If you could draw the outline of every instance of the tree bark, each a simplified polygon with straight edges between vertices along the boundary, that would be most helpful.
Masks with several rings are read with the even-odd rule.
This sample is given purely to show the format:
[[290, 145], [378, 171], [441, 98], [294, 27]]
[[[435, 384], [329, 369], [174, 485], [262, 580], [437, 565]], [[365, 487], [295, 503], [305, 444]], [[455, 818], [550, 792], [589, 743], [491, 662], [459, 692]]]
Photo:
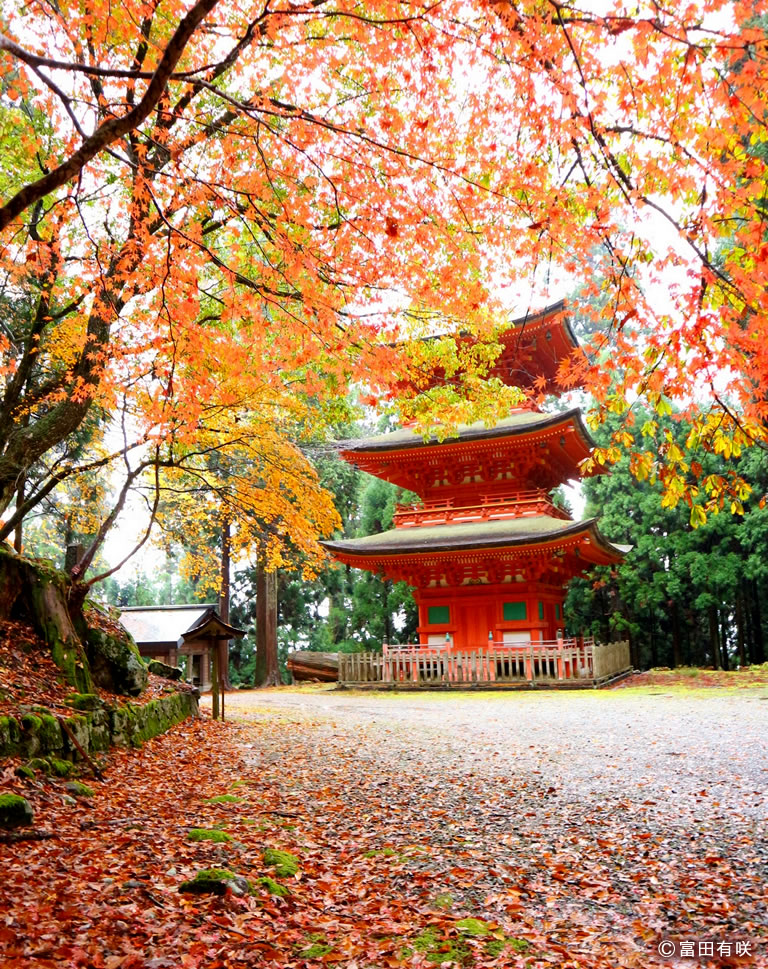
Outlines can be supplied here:
[[720, 669], [719, 654], [719, 637], [717, 607], [711, 604], [708, 609], [710, 648], [714, 670]]
[[744, 668], [747, 664], [745, 645], [745, 635], [743, 583], [740, 583], [737, 591], [735, 603], [736, 639], [737, 650], [739, 661], [739, 665]]
[[[226, 519], [222, 524], [221, 565], [220, 575], [221, 579], [218, 606], [219, 614], [224, 622], [229, 623], [230, 609], [230, 595], [231, 585], [230, 581], [231, 561], [231, 523]], [[219, 669], [220, 689], [229, 691], [232, 687], [229, 672], [229, 642], [225, 640], [218, 643], [221, 659]]]
[[262, 561], [257, 565], [256, 586], [257, 607], [256, 612], [256, 636], [257, 644], [256, 683], [260, 686], [278, 685], [280, 681], [277, 648], [277, 572], [267, 572]]
[[681, 664], [681, 641], [680, 630], [679, 611], [677, 602], [673, 601], [670, 603], [672, 619], [672, 667], [677, 669]]
[[752, 628], [753, 635], [750, 645], [751, 663], [758, 665], [765, 662], [765, 651], [759, 595], [759, 590], [756, 580], [751, 580], [750, 584], [751, 588], [751, 606]]

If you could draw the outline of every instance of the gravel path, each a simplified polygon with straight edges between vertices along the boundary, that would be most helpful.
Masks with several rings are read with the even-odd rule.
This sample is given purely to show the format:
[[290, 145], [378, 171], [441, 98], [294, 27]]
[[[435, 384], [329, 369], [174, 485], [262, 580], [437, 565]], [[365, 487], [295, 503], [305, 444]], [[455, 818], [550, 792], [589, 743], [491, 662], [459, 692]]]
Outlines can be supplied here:
[[768, 786], [768, 690], [677, 693], [615, 691], [566, 693], [353, 695], [340, 692], [258, 691], [227, 696], [227, 713], [252, 729], [254, 760], [286, 801], [311, 818], [316, 832], [330, 825], [334, 835], [316, 840], [315, 849], [355, 853], [365, 848], [387, 868], [387, 885], [412, 896], [415, 904], [447, 904], [458, 914], [497, 920], [506, 930], [549, 947], [560, 964], [638, 966], [665, 961], [654, 955], [659, 937], [759, 940], [754, 965], [768, 966], [766, 931], [766, 790]]

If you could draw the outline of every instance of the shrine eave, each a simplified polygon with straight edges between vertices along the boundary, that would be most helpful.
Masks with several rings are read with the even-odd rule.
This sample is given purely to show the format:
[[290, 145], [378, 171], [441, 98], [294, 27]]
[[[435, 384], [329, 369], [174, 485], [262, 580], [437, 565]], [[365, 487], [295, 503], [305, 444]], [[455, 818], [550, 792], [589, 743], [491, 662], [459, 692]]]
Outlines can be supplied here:
[[190, 640], [211, 639], [239, 639], [245, 636], [246, 632], [226, 623], [219, 615], [213, 607], [206, 611], [197, 624], [183, 633], [179, 640], [178, 646]]
[[392, 529], [386, 532], [360, 538], [323, 542], [324, 547], [336, 557], [351, 562], [355, 559], [385, 558], [390, 556], [427, 555], [474, 550], [514, 548], [556, 548], [566, 543], [576, 545], [591, 544], [607, 564], [620, 562], [630, 547], [612, 544], [598, 531], [596, 518], [575, 522], [544, 516], [530, 516], [512, 519]]
[[467, 425], [458, 425], [456, 433], [440, 440], [434, 435], [426, 439], [416, 431], [408, 428], [371, 438], [338, 441], [336, 445], [341, 454], [351, 460], [358, 454], [371, 452], [375, 453], [454, 445], [482, 441], [531, 436], [547, 431], [554, 431], [558, 428], [568, 426], [581, 437], [587, 450], [591, 451], [595, 444], [584, 422], [579, 407], [554, 414], [545, 414], [535, 411], [522, 411], [515, 413], [491, 427], [480, 421]]

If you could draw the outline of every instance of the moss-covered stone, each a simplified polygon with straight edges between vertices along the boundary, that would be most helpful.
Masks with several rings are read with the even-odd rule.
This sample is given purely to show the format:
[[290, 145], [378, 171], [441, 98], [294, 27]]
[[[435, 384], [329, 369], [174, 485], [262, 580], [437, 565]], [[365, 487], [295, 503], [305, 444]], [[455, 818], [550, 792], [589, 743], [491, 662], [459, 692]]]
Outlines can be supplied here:
[[75, 768], [72, 762], [51, 756], [47, 758], [50, 768], [50, 772], [56, 776], [61, 777], [66, 777], [70, 775]]
[[327, 941], [323, 935], [319, 934], [312, 934], [307, 940], [310, 944], [304, 947], [298, 946], [298, 950], [297, 954], [304, 959], [319, 959], [329, 954], [333, 950], [333, 945]]
[[209, 841], [217, 843], [224, 843], [233, 840], [230, 834], [218, 829], [205, 829], [193, 828], [188, 831], [187, 836], [188, 840], [195, 842]]
[[173, 681], [177, 681], [181, 679], [182, 673], [181, 669], [156, 660], [151, 660], [147, 665], [148, 671], [153, 674]]
[[148, 673], [135, 644], [127, 631], [123, 630], [123, 635], [117, 636], [89, 624], [85, 636], [87, 653], [94, 681], [100, 686], [113, 692], [137, 697], [148, 685]]
[[6, 757], [11, 756], [15, 756], [21, 753], [21, 727], [19, 722], [12, 716], [4, 715], [0, 717], [0, 756]]
[[27, 765], [19, 765], [15, 770], [16, 775], [22, 778], [29, 780], [33, 780], [35, 777], [35, 771]]
[[[137, 746], [190, 716], [198, 716], [198, 697], [188, 691], [171, 692], [142, 706], [130, 704], [114, 708], [100, 704], [98, 709], [74, 713], [64, 721], [82, 748], [87, 752], [107, 750], [111, 744], [126, 746]], [[63, 730], [57, 718], [44, 708], [34, 707], [17, 719], [6, 715], [0, 717], [0, 757], [19, 756], [41, 761], [47, 756], [53, 755], [59, 759], [76, 761], [80, 759], [79, 752]], [[39, 763], [33, 769], [50, 771], [50, 766]]]
[[75, 693], [67, 697], [64, 702], [69, 706], [77, 710], [90, 711], [97, 710], [103, 705], [98, 695], [92, 693], [86, 694]]
[[140, 707], [129, 704], [116, 708], [111, 712], [112, 732], [115, 744], [126, 746], [139, 746], [146, 741], [164, 732], [174, 725], [191, 716], [196, 716], [198, 712], [197, 698], [191, 692], [183, 691], [168, 694]]
[[263, 854], [263, 860], [266, 865], [274, 867], [277, 877], [292, 877], [298, 874], [299, 870], [299, 859], [294, 855], [286, 851], [278, 849], [266, 849]]
[[71, 781], [64, 785], [66, 791], [76, 797], [90, 798], [95, 796], [95, 791], [87, 785], [78, 781]]
[[22, 730], [37, 733], [41, 730], [42, 724], [40, 717], [32, 713], [26, 713], [21, 716]]
[[9, 829], [32, 825], [34, 817], [34, 813], [30, 804], [24, 797], [10, 792], [0, 794], [0, 828]]
[[27, 767], [32, 771], [36, 773], [43, 773], [47, 775], [51, 773], [51, 766], [48, 760], [49, 759], [36, 757], [29, 760]]
[[229, 883], [233, 882], [238, 876], [226, 869], [205, 869], [197, 872], [193, 878], [182, 883], [179, 887], [179, 891], [184, 893], [225, 895]]

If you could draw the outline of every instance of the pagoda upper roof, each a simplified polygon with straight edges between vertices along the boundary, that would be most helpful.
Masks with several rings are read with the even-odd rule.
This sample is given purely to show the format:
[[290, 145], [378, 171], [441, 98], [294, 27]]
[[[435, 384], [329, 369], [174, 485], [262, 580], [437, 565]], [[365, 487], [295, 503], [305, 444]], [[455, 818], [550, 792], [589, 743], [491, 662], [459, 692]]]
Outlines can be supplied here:
[[[563, 389], [557, 379], [560, 366], [579, 347], [579, 343], [571, 327], [564, 299], [536, 311], [528, 312], [512, 320], [493, 338], [503, 347], [490, 373], [507, 385], [530, 389], [535, 387], [546, 393], [557, 393]], [[453, 337], [458, 341], [474, 343], [478, 338], [466, 331], [461, 331]], [[435, 371], [430, 383], [451, 382], [438, 366]], [[445, 339], [448, 334], [437, 334], [424, 340]]]
[[615, 544], [607, 540], [599, 531], [596, 518], [575, 522], [545, 515], [500, 520], [393, 529], [361, 538], [322, 542], [326, 548], [343, 561], [420, 554], [432, 555], [436, 553], [480, 549], [498, 549], [510, 547], [534, 547], [544, 545], [556, 546], [566, 539], [580, 539], [595, 549], [594, 564], [608, 564], [620, 561], [631, 547]]
[[572, 426], [583, 440], [589, 452], [595, 445], [584, 422], [579, 407], [551, 414], [530, 410], [518, 410], [491, 427], [482, 421], [459, 425], [454, 432], [440, 439], [435, 432], [425, 439], [418, 431], [408, 427], [370, 438], [344, 440], [337, 443], [340, 453], [353, 462], [356, 454], [367, 452], [384, 452], [431, 447], [441, 447], [461, 443], [529, 436], [567, 424]]

